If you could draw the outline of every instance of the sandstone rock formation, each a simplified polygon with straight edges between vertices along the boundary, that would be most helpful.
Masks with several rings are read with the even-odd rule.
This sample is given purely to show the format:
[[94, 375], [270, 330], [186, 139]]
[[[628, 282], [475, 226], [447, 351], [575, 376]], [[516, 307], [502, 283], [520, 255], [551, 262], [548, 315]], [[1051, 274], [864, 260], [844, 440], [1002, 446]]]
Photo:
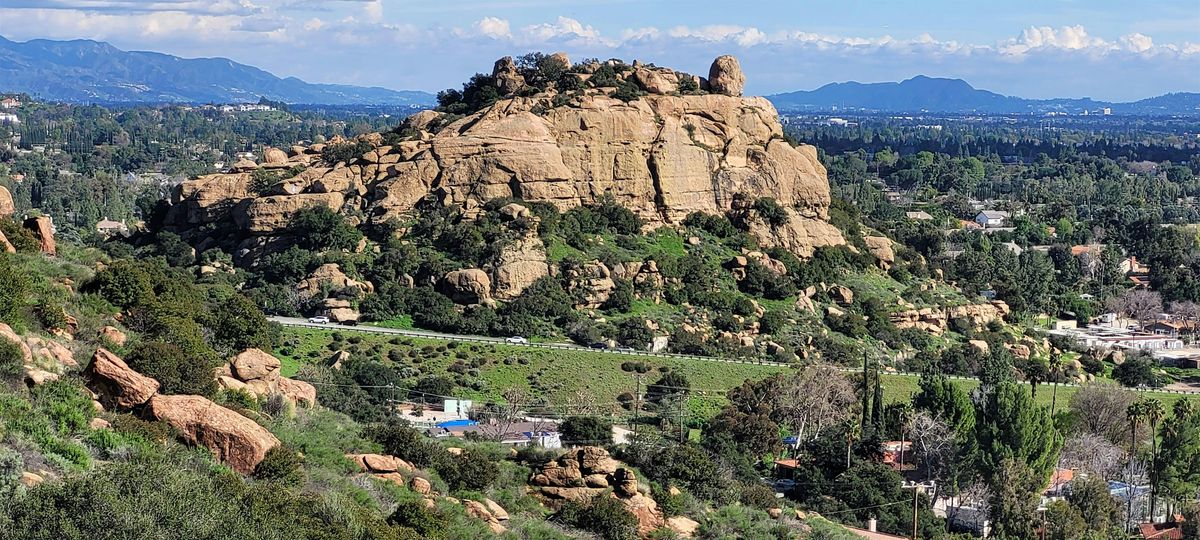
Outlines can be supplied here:
[[533, 487], [534, 493], [552, 507], [560, 506], [564, 501], [583, 501], [588, 500], [611, 489], [612, 495], [624, 504], [626, 508], [638, 518], [639, 532], [643, 536], [665, 524], [661, 513], [653, 499], [639, 491], [636, 477], [632, 471], [622, 466], [601, 447], [582, 447], [568, 451], [555, 460], [544, 465], [541, 470], [535, 471], [529, 483]]
[[1, 250], [7, 253], [16, 253], [16, 248], [11, 243], [1, 230], [0, 232], [0, 250]]
[[56, 256], [56, 245], [54, 235], [54, 229], [49, 217], [45, 216], [39, 216], [27, 219], [24, 223], [25, 228], [29, 229], [40, 242], [40, 248], [42, 253], [49, 256]]
[[148, 411], [153, 418], [167, 422], [188, 442], [208, 448], [218, 460], [226, 463], [235, 470], [243, 474], [251, 474], [269, 450], [279, 445], [279, 440], [267, 430], [252, 420], [200, 396], [184, 395], [156, 395], [149, 400]]
[[995, 320], [1002, 320], [1009, 312], [1009, 307], [1002, 300], [984, 304], [973, 304], [944, 308], [930, 308], [912, 309], [895, 312], [889, 315], [889, 319], [898, 329], [915, 328], [923, 330], [936, 335], [940, 335], [945, 332], [950, 321], [960, 319], [975, 329], [980, 329]]
[[100, 348], [95, 353], [85, 372], [88, 388], [97, 394], [99, 401], [106, 407], [126, 410], [140, 406], [152, 398], [159, 389], [159, 382], [133, 370], [120, 358], [105, 349]]
[[864, 241], [868, 250], [877, 260], [879, 267], [884, 270], [888, 270], [895, 261], [895, 254], [892, 245], [892, 241], [886, 237], [874, 236], [865, 236]]
[[218, 368], [216, 375], [219, 386], [227, 390], [239, 390], [261, 399], [275, 393], [281, 394], [294, 403], [310, 405], [317, 404], [317, 395], [315, 387], [309, 383], [280, 376], [281, 361], [270, 354], [255, 348], [245, 350], [233, 357], [229, 363]]
[[578, 268], [571, 269], [568, 273], [569, 280], [569, 290], [573, 297], [581, 300], [575, 307], [579, 309], [597, 309], [607, 301], [616, 285], [612, 278], [612, 272], [604, 263], [598, 260], [594, 260]]
[[736, 97], [742, 95], [745, 82], [745, 77], [736, 58], [730, 55], [725, 55], [715, 59], [710, 68], [708, 82], [709, 88], [712, 92]]
[[359, 295], [374, 291], [374, 285], [367, 281], [356, 281], [345, 274], [337, 263], [326, 263], [318, 267], [306, 278], [297, 284], [297, 290], [302, 294], [311, 296], [320, 292], [325, 285], [335, 291], [349, 290]]
[[347, 454], [345, 457], [353, 462], [364, 472], [382, 474], [398, 472], [412, 472], [416, 470], [413, 465], [397, 457], [388, 455], [378, 454]]
[[[381, 223], [408, 215], [425, 196], [475, 212], [487, 201], [504, 196], [553, 204], [563, 209], [597, 202], [608, 195], [653, 225], [676, 224], [693, 211], [720, 213], [730, 210], [735, 196], [771, 197], [787, 208], [791, 218], [785, 226], [759, 226], [751, 230], [767, 247], [782, 246], [805, 258], [817, 246], [842, 244], [840, 233], [825, 221], [830, 200], [827, 176], [812, 146], [793, 147], [785, 141], [775, 108], [765, 98], [741, 97], [744, 76], [733, 57], [722, 57], [712, 64], [709, 84], [714, 93], [702, 95], [676, 95], [681, 74], [659, 68], [637, 67], [627, 78], [651, 93], [628, 103], [609, 96], [608, 89], [588, 89], [555, 98], [554, 92], [525, 95], [514, 94], [525, 84], [512, 59], [500, 59], [493, 70], [504, 97], [489, 107], [456, 120], [433, 111], [416, 114], [404, 125], [408, 140], [384, 146], [378, 134], [360, 139], [377, 147], [349, 164], [312, 167], [262, 197], [251, 191], [249, 172], [206, 175], [185, 182], [173, 193], [168, 225], [196, 245], [209, 233], [225, 244], [243, 242], [229, 249], [263, 250], [268, 244], [252, 238], [287, 236], [290, 216], [306, 206], [321, 205], [362, 217], [364, 224]], [[289, 157], [289, 162], [318, 153], [314, 145]], [[427, 131], [444, 120], [451, 121], [436, 132]]]
[[116, 347], [120, 347], [124, 346], [128, 339], [126, 334], [115, 327], [111, 326], [104, 326], [99, 332], [99, 336], [102, 340], [106, 340]]
[[7, 218], [13, 216], [16, 211], [15, 205], [11, 194], [8, 189], [3, 186], [0, 186], [0, 218]]
[[491, 302], [491, 280], [486, 272], [477, 268], [449, 271], [439, 283], [439, 288], [453, 300], [457, 303], [470, 305], [477, 304], [485, 304]]

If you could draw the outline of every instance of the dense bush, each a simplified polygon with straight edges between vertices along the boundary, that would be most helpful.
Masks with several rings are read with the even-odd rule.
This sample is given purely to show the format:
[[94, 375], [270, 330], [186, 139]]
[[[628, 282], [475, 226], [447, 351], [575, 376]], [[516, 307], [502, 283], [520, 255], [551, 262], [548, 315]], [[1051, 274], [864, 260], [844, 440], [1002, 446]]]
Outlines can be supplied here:
[[607, 494], [600, 494], [588, 501], [579, 502], [571, 501], [565, 504], [555, 517], [560, 522], [595, 534], [605, 540], [634, 540], [638, 538], [638, 519], [627, 510], [621, 502]]
[[297, 211], [292, 217], [289, 225], [299, 238], [302, 247], [315, 251], [338, 250], [353, 250], [362, 238], [362, 233], [346, 222], [345, 217], [336, 211], [324, 205], [315, 205]]
[[160, 384], [160, 392], [167, 394], [189, 394], [211, 396], [218, 390], [213, 375], [214, 364], [211, 359], [199, 358], [188, 355], [175, 344], [153, 341], [141, 343], [129, 354], [124, 359], [132, 369], [157, 380]]
[[595, 445], [606, 446], [612, 442], [612, 422], [600, 417], [590, 416], [572, 416], [566, 418], [560, 427], [563, 442], [568, 445]]
[[371, 151], [374, 148], [370, 142], [363, 140], [359, 140], [327, 145], [322, 151], [321, 157], [327, 164], [347, 163], [351, 163], [367, 152]]

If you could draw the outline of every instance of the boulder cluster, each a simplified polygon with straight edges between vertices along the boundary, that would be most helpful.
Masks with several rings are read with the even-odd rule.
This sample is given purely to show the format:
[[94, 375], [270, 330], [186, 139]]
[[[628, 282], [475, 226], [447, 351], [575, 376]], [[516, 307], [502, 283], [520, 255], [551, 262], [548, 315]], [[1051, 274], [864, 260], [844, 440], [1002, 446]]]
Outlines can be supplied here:
[[641, 491], [635, 473], [611, 457], [605, 449], [599, 447], [585, 446], [568, 451], [556, 459], [547, 463], [539, 470], [535, 471], [529, 483], [532, 487], [533, 493], [551, 507], [557, 507], [567, 501], [586, 501], [605, 493], [609, 493], [623, 504], [638, 520], [640, 534], [644, 536], [664, 525], [665, 521], [653, 498]]
[[[269, 431], [250, 418], [199, 395], [166, 395], [158, 393], [160, 386], [158, 381], [131, 368], [120, 357], [101, 347], [94, 354], [84, 373], [87, 389], [91, 392], [98, 410], [130, 411], [148, 418], [165, 422], [174, 428], [186, 442], [208, 448], [216, 458], [242, 474], [251, 474], [269, 451], [281, 442]], [[220, 375], [222, 385], [242, 385], [237, 388], [251, 392], [278, 392], [296, 401], [315, 403], [315, 390], [310, 384], [279, 377], [279, 361], [263, 352], [252, 349], [238, 355], [228, 366], [230, 376]]]
[[65, 369], [77, 367], [79, 363], [75, 360], [73, 351], [62, 343], [53, 339], [46, 339], [35, 336], [19, 336], [8, 324], [0, 323], [0, 339], [13, 343], [20, 350], [25, 381], [31, 385], [40, 385], [58, 379]]
[[421, 497], [427, 507], [433, 508], [439, 498], [463, 506], [467, 515], [480, 520], [487, 524], [493, 534], [502, 534], [507, 531], [506, 525], [510, 517], [506, 510], [490, 498], [485, 498], [481, 501], [442, 496], [435, 491], [431, 482], [413, 465], [395, 456], [379, 454], [347, 454], [345, 457], [355, 464], [363, 475], [367, 475], [376, 479], [407, 487]]
[[935, 335], [940, 335], [946, 331], [950, 321], [961, 320], [972, 327], [978, 330], [997, 320], [1002, 320], [1010, 311], [1009, 307], [1004, 301], [995, 301], [984, 304], [972, 304], [940, 308], [929, 307], [917, 309], [910, 306], [910, 309], [894, 312], [888, 316], [897, 329], [915, 328], [923, 330]]

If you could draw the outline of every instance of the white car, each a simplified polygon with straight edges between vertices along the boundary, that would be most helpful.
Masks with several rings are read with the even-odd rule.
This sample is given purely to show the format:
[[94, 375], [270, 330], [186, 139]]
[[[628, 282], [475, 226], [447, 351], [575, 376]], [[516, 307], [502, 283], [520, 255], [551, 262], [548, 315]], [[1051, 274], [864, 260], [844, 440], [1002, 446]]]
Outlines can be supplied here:
[[513, 344], [527, 344], [530, 342], [526, 338], [518, 336], [514, 336], [506, 338], [506, 343]]
[[321, 324], [326, 324], [330, 323], [329, 317], [325, 316], [316, 316], [308, 318], [308, 323]]

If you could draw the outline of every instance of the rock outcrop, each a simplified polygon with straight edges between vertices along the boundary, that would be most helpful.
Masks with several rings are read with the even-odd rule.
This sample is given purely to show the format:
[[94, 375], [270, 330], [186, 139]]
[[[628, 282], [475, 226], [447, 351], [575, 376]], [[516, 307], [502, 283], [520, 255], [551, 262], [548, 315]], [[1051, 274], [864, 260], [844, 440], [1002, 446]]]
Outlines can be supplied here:
[[324, 286], [334, 291], [349, 291], [360, 296], [374, 291], [374, 285], [367, 281], [357, 281], [345, 274], [337, 263], [326, 263], [318, 267], [306, 278], [297, 284], [297, 289], [301, 294], [311, 296], [320, 292]]
[[897, 329], [916, 328], [939, 336], [946, 331], [950, 322], [957, 319], [975, 329], [979, 329], [996, 320], [1002, 320], [1009, 312], [1009, 306], [1004, 301], [994, 301], [986, 304], [972, 304], [942, 308], [931, 308], [911, 309], [890, 313], [889, 318]]
[[745, 82], [745, 77], [736, 58], [730, 55], [724, 55], [714, 60], [709, 71], [708, 85], [711, 92], [737, 97], [742, 95]]
[[488, 304], [491, 300], [491, 280], [486, 272], [477, 268], [449, 271], [439, 283], [439, 289], [457, 303], [470, 305], [477, 304]]
[[159, 381], [132, 370], [120, 357], [100, 347], [95, 353], [85, 372], [88, 388], [96, 394], [100, 403], [106, 407], [124, 410], [132, 409], [144, 404], [154, 396], [159, 388]]
[[[565, 94], [522, 92], [525, 83], [511, 59], [500, 59], [492, 70], [503, 99], [458, 120], [430, 110], [413, 116], [405, 125], [406, 140], [384, 146], [378, 134], [359, 138], [376, 148], [348, 163], [315, 166], [259, 195], [252, 190], [250, 172], [205, 175], [185, 182], [173, 194], [167, 225], [196, 246], [208, 235], [232, 250], [263, 250], [267, 244], [252, 237], [286, 238], [291, 215], [306, 206], [321, 205], [352, 215], [359, 225], [380, 224], [409, 215], [425, 197], [475, 213], [486, 201], [507, 197], [555, 205], [561, 209], [597, 203], [608, 195], [646, 220], [648, 227], [678, 223], [691, 212], [726, 213], [737, 196], [770, 197], [788, 209], [791, 218], [786, 225], [757, 227], [751, 231], [767, 246], [782, 246], [805, 258], [817, 246], [842, 244], [840, 233], [825, 221], [831, 197], [825, 171], [812, 146], [793, 147], [785, 141], [777, 113], [767, 99], [741, 96], [745, 78], [733, 57], [722, 57], [713, 63], [706, 95], [700, 78], [643, 65], [620, 73], [620, 78], [638, 85], [647, 94], [627, 103], [610, 95], [614, 88], [589, 88]], [[314, 161], [317, 145], [291, 152], [287, 164], [301, 166]], [[679, 95], [679, 82], [686, 80], [697, 83], [697, 91]]]
[[32, 232], [40, 243], [40, 249], [43, 254], [50, 256], [56, 256], [56, 244], [54, 236], [54, 228], [49, 217], [45, 216], [37, 216], [25, 220], [24, 227]]
[[216, 374], [218, 385], [223, 389], [242, 391], [261, 399], [273, 394], [280, 394], [297, 404], [315, 405], [317, 401], [316, 389], [313, 384], [280, 376], [281, 361], [268, 353], [255, 348], [251, 348], [243, 351], [232, 358], [229, 363], [217, 368]]
[[7, 218], [12, 216], [16, 213], [16, 208], [12, 196], [8, 189], [3, 186], [0, 186], [0, 218]]
[[280, 444], [279, 440], [267, 430], [252, 420], [200, 396], [188, 395], [155, 395], [148, 401], [148, 412], [152, 418], [169, 423], [187, 442], [208, 448], [216, 458], [242, 474], [252, 474], [268, 451]]
[[559, 458], [544, 465], [541, 470], [535, 471], [529, 483], [532, 487], [533, 493], [541, 498], [551, 507], [556, 507], [567, 501], [586, 501], [611, 489], [613, 497], [622, 502], [629, 511], [637, 517], [639, 524], [639, 533], [644, 536], [650, 532], [663, 526], [665, 520], [654, 499], [639, 491], [637, 479], [632, 470], [624, 467], [602, 448], [589, 446], [573, 449], [563, 454]]
[[895, 261], [895, 254], [892, 245], [892, 241], [886, 237], [874, 236], [865, 236], [864, 242], [871, 255], [875, 257], [880, 268], [887, 271]]

